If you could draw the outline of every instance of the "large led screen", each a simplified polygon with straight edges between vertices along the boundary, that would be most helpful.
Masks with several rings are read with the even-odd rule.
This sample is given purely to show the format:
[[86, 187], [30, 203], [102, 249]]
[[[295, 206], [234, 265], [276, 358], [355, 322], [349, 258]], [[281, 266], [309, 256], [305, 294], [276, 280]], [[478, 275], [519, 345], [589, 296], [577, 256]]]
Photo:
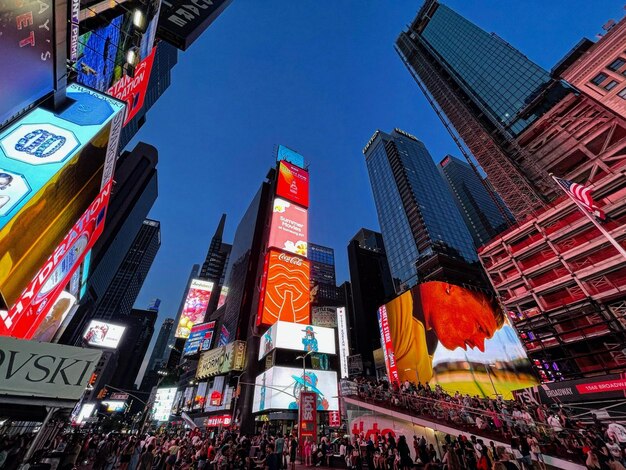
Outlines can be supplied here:
[[309, 175], [307, 171], [285, 161], [280, 161], [279, 166], [276, 194], [279, 197], [283, 198], [307, 208], [309, 204]]
[[304, 157], [298, 153], [294, 151], [283, 145], [279, 145], [277, 153], [277, 161], [285, 161], [303, 169], [305, 168], [305, 164]]
[[54, 29], [50, 26], [54, 24], [54, 3], [50, 0], [0, 1], [0, 69], [2, 73], [0, 92], [0, 128], [9, 119], [54, 89]]
[[160, 422], [167, 422], [169, 419], [177, 389], [175, 386], [171, 388], [163, 388], [157, 389], [155, 400], [152, 411], [153, 414], [152, 419]]
[[308, 221], [307, 210], [288, 201], [280, 198], [275, 198], [268, 246], [278, 248], [305, 257], [307, 256], [307, 227]]
[[309, 283], [310, 271], [310, 265], [308, 261], [299, 257], [276, 251], [270, 250], [266, 256], [265, 267], [257, 319], [257, 324], [271, 325], [280, 320], [297, 323], [308, 324], [310, 315], [310, 287]]
[[86, 330], [83, 336], [85, 343], [91, 346], [109, 348], [115, 349], [118, 346], [126, 327], [96, 320], [92, 320]]
[[336, 354], [335, 335], [334, 329], [288, 322], [278, 321], [273, 325], [262, 335], [260, 345], [259, 354], [258, 358], [261, 359], [275, 348], [307, 352], [314, 352], [328, 354]]
[[71, 104], [58, 114], [42, 108], [37, 108], [0, 133], [0, 291], [7, 306], [11, 307], [50, 255], [110, 180], [113, 172], [124, 105], [118, 101], [72, 83], [66, 90]]
[[253, 405], [253, 412], [259, 412], [269, 410], [297, 410], [300, 394], [306, 384], [306, 390], [316, 392], [318, 401], [317, 409], [321, 411], [339, 411], [338, 397], [338, 386], [337, 373], [333, 371], [307, 370], [303, 373], [302, 368], [273, 367], [256, 377]]
[[210, 349], [215, 326], [215, 321], [194, 325], [191, 329], [183, 350], [183, 356], [187, 356], [194, 355], [202, 351], [206, 351]]
[[76, 297], [68, 292], [63, 290], [59, 295], [35, 332], [31, 339], [44, 342], [51, 342], [58, 330], [70, 311], [77, 301]]
[[502, 310], [495, 300], [483, 293], [444, 282], [435, 281], [423, 283], [404, 293], [379, 309], [379, 321], [387, 371], [392, 381], [429, 382], [439, 384], [450, 393], [458, 391], [463, 394], [489, 396], [499, 394], [511, 399], [513, 390], [531, 386], [537, 383], [523, 348], [513, 329], [508, 323]]
[[176, 331], [175, 337], [180, 338], [188, 338], [190, 334], [192, 327], [196, 324], [202, 323], [208, 306], [214, 283], [197, 279], [193, 279], [190, 285], [187, 296], [185, 300]]

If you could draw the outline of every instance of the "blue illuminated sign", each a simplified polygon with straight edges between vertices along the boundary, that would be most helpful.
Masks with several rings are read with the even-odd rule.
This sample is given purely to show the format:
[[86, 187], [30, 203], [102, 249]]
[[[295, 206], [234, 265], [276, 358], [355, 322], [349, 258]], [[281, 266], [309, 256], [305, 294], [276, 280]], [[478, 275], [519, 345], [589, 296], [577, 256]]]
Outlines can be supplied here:
[[277, 161], [281, 161], [283, 160], [288, 162], [299, 167], [300, 168], [305, 169], [305, 164], [304, 157], [298, 153], [282, 145], [279, 145], [277, 157]]

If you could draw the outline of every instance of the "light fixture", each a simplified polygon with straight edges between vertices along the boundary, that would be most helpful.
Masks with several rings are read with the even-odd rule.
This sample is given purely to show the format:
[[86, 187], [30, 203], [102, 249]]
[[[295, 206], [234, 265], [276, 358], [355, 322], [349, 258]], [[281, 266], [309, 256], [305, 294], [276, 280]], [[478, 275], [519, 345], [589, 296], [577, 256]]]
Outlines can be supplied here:
[[133, 25], [137, 31], [142, 33], [145, 32], [146, 28], [147, 19], [145, 14], [140, 8], [135, 8], [133, 12], [132, 21], [133, 21]]

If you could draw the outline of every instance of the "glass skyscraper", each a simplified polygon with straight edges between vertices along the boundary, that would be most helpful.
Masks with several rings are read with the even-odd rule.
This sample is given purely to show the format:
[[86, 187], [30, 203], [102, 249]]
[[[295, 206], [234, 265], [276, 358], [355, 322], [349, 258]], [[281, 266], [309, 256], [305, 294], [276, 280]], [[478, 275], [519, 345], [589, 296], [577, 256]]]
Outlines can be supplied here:
[[419, 280], [416, 261], [438, 253], [469, 263], [477, 262], [477, 257], [472, 238], [444, 181], [424, 144], [416, 138], [396, 128], [391, 134], [377, 131], [363, 150], [365, 157], [391, 273], [397, 287], [415, 285]]

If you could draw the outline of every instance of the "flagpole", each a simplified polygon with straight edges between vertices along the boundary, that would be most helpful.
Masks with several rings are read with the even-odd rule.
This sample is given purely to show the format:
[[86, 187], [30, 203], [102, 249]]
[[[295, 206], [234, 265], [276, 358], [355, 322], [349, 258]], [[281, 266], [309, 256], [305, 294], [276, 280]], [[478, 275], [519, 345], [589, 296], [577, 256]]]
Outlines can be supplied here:
[[552, 177], [557, 184], [558, 187], [575, 203], [578, 208], [595, 226], [605, 237], [617, 250], [626, 260], [626, 249], [623, 248], [597, 220], [593, 215], [560, 184], [555, 176], [551, 174]]

